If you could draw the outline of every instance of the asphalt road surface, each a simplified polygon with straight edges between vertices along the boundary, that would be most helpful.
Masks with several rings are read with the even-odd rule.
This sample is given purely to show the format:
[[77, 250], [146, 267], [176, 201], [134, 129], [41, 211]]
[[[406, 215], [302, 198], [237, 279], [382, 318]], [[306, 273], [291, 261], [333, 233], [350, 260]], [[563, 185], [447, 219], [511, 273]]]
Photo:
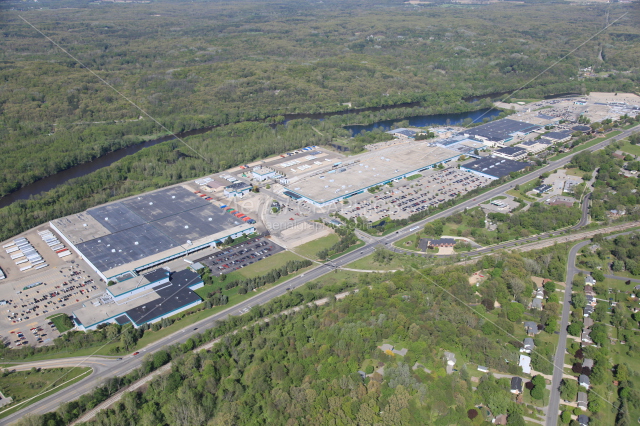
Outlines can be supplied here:
[[[562, 317], [560, 325], [560, 332], [558, 345], [554, 359], [554, 366], [551, 391], [547, 413], [546, 426], [556, 426], [558, 421], [559, 412], [560, 394], [559, 388], [563, 373], [562, 369], [564, 364], [564, 360], [566, 351], [567, 334], [567, 328], [569, 324], [570, 307], [570, 303], [572, 291], [572, 282], [574, 275], [583, 271], [576, 267], [576, 257], [578, 252], [587, 245], [591, 244], [591, 241], [583, 241], [573, 246], [570, 251], [568, 261]], [[608, 239], [614, 238], [618, 236], [630, 234], [635, 231], [629, 231], [606, 237]], [[616, 278], [621, 280], [621, 277]]]
[[[90, 391], [109, 377], [124, 375], [141, 365], [142, 356], [146, 353], [152, 353], [165, 346], [184, 342], [191, 336], [208, 328], [214, 327], [216, 321], [223, 319], [230, 315], [241, 315], [253, 306], [262, 305], [294, 288], [316, 279], [332, 271], [373, 253], [377, 245], [390, 245], [394, 242], [414, 233], [411, 229], [437, 219], [446, 217], [491, 199], [516, 185], [522, 184], [569, 163], [575, 153], [559, 160], [553, 161], [538, 170], [518, 178], [504, 185], [499, 186], [460, 204], [412, 224], [390, 235], [370, 240], [362, 248], [351, 252], [271, 288], [247, 300], [194, 324], [188, 328], [170, 335], [140, 350], [140, 354], [136, 356], [128, 355], [119, 361], [96, 357], [87, 357], [85, 361], [80, 360], [76, 363], [65, 364], [65, 366], [90, 366], [95, 367], [94, 372], [87, 378], [0, 420], [0, 425], [10, 424], [28, 413], [39, 414], [55, 410], [60, 404], [73, 400]], [[620, 140], [639, 130], [640, 126], [636, 126], [615, 137], [608, 139], [582, 151], [594, 151], [604, 147], [613, 141]], [[96, 366], [96, 358], [106, 364], [104, 368]], [[64, 363], [65, 359], [55, 360]]]
[[562, 379], [567, 340], [567, 329], [569, 322], [571, 294], [572, 294], [572, 282], [574, 275], [581, 271], [575, 267], [576, 256], [580, 249], [592, 242], [586, 241], [577, 244], [572, 247], [569, 254], [565, 287], [562, 316], [560, 326], [560, 332], [558, 344], [554, 360], [554, 365], [551, 392], [548, 406], [546, 426], [556, 426], [558, 421], [560, 396], [559, 386]]

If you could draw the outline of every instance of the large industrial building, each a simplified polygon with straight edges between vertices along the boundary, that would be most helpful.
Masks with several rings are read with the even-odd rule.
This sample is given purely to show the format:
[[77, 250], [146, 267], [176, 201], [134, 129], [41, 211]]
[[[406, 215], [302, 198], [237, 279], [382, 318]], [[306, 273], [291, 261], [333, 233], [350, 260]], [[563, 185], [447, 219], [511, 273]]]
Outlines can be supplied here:
[[351, 157], [348, 161], [339, 162], [312, 171], [304, 176], [289, 180], [286, 190], [284, 194], [294, 199], [303, 200], [320, 207], [335, 203], [364, 192], [369, 188], [399, 180], [448, 162], [456, 160], [461, 154], [456, 151], [445, 148], [432, 146], [428, 143], [400, 145]]
[[521, 171], [530, 165], [525, 162], [520, 162], [498, 157], [488, 156], [463, 165], [461, 169], [476, 173], [493, 179], [498, 179], [508, 175], [511, 173]]
[[232, 215], [182, 186], [174, 186], [90, 209], [84, 212], [52, 221], [50, 225], [72, 249], [76, 251], [105, 281], [124, 281], [144, 270], [165, 262], [223, 241], [230, 237], [234, 238], [255, 232], [254, 226]]
[[92, 303], [72, 312], [77, 327], [82, 330], [93, 330], [104, 324], [113, 323], [123, 325], [130, 323], [136, 328], [144, 324], [156, 322], [198, 305], [202, 300], [193, 290], [202, 287], [203, 281], [197, 273], [188, 269], [171, 273], [163, 268], [152, 272], [117, 283], [107, 288], [107, 297], [96, 299]]
[[498, 146], [502, 147], [516, 136], [524, 136], [532, 132], [541, 128], [541, 126], [506, 118], [487, 123], [479, 126], [464, 130], [464, 135], [484, 142], [484, 143], [493, 147]]

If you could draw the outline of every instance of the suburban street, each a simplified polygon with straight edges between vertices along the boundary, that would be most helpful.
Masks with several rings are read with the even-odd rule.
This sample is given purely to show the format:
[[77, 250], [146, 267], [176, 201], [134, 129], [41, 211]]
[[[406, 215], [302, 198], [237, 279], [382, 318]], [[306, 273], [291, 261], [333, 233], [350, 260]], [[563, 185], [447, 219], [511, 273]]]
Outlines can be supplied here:
[[[560, 394], [559, 388], [563, 375], [562, 369], [566, 352], [566, 344], [568, 335], [567, 330], [571, 308], [570, 304], [572, 291], [572, 282], [574, 275], [584, 271], [576, 267], [576, 258], [579, 251], [584, 247], [592, 243], [589, 241], [583, 241], [573, 246], [570, 251], [567, 266], [567, 271], [563, 304], [563, 307], [558, 345], [554, 359], [554, 368], [551, 392], [547, 413], [547, 426], [556, 426], [558, 421], [559, 412]], [[625, 232], [605, 237], [611, 239], [621, 235], [625, 235], [632, 232]], [[607, 277], [627, 280], [627, 278], [618, 277], [611, 275], [604, 275]], [[639, 282], [640, 280], [634, 280]]]
[[590, 243], [590, 241], [584, 241], [573, 246], [570, 251], [568, 261], [563, 304], [563, 308], [559, 331], [560, 333], [553, 365], [553, 376], [551, 388], [551, 392], [547, 412], [547, 426], [556, 426], [558, 419], [559, 412], [560, 394], [559, 388], [563, 375], [563, 369], [567, 340], [567, 327], [569, 323], [570, 305], [572, 290], [572, 280], [574, 275], [580, 272], [575, 266], [577, 253], [584, 247]]
[[[63, 403], [73, 400], [90, 391], [109, 377], [124, 375], [141, 365], [144, 354], [154, 352], [165, 346], [185, 342], [188, 338], [209, 328], [215, 327], [217, 321], [225, 319], [230, 315], [240, 315], [252, 307], [264, 304], [277, 297], [308, 282], [373, 253], [377, 246], [382, 245], [390, 248], [393, 243], [415, 232], [415, 228], [437, 219], [446, 217], [477, 205], [493, 198], [516, 185], [522, 184], [569, 163], [575, 154], [559, 159], [529, 174], [520, 177], [508, 183], [490, 190], [474, 198], [415, 223], [386, 236], [368, 239], [365, 245], [359, 249], [346, 254], [275, 286], [263, 291], [255, 296], [209, 317], [153, 343], [140, 350], [140, 354], [123, 356], [122, 360], [106, 357], [71, 358], [47, 361], [35, 361], [32, 366], [42, 367], [51, 366], [89, 366], [94, 368], [94, 372], [86, 378], [64, 389], [0, 420], [0, 425], [10, 424], [28, 413], [39, 414], [55, 410]], [[566, 329], [569, 312], [566, 304], [570, 300], [571, 278], [575, 269], [575, 253], [588, 242], [584, 242], [574, 246], [570, 255], [565, 296], [565, 306], [562, 320], [560, 342], [556, 356], [556, 365], [562, 366], [566, 343]], [[640, 126], [635, 126], [619, 135], [586, 149], [592, 151], [600, 149], [614, 141], [622, 139], [639, 130]], [[540, 235], [485, 249], [477, 250], [475, 254], [482, 254], [498, 248], [507, 248], [533, 239], [537, 242]], [[588, 195], [582, 205], [583, 214], [579, 224], [574, 227], [584, 226], [588, 220]], [[549, 413], [556, 412], [559, 402], [559, 396], [552, 392]], [[553, 389], [557, 389], [561, 376], [561, 370], [556, 383], [556, 373], [554, 369]], [[552, 426], [556, 424], [557, 416], [551, 416], [547, 423]]]

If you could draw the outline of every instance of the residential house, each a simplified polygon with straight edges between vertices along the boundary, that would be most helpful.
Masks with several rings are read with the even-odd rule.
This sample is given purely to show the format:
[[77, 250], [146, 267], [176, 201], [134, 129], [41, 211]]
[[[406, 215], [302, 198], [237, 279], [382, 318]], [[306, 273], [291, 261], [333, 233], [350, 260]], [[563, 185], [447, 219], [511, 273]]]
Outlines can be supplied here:
[[594, 285], [596, 284], [596, 280], [591, 276], [590, 275], [586, 277], [585, 278], [585, 285], [595, 286]]
[[582, 410], [586, 410], [588, 405], [588, 397], [586, 392], [578, 392], [577, 404], [578, 408], [581, 408]]
[[597, 303], [596, 299], [594, 295], [586, 295], [587, 304], [593, 307], [595, 307]]
[[584, 292], [587, 295], [591, 295], [595, 296], [595, 291], [594, 293], [593, 286], [591, 285], [585, 285]]
[[588, 305], [584, 308], [584, 312], [583, 316], [585, 317], [589, 317], [594, 311], [594, 307], [590, 305]]
[[446, 373], [448, 374], [452, 374], [454, 370], [454, 366], [456, 362], [456, 357], [454, 356], [456, 355], [451, 352], [445, 351], [444, 356], [444, 360], [446, 363]]
[[542, 310], [543, 308], [542, 299], [538, 298], [534, 298], [531, 303], [530, 307], [531, 309]]
[[523, 382], [522, 378], [515, 376], [511, 378], [511, 383], [510, 392], [514, 394], [521, 394], [523, 389], [522, 387], [523, 383]]
[[534, 293], [534, 297], [531, 303], [531, 309], [535, 309], [540, 310], [544, 307], [543, 306], [542, 302], [544, 298], [544, 292], [543, 288], [538, 288]]
[[488, 367], [484, 366], [479, 366], [478, 365], [477, 370], [484, 373], [488, 373], [489, 371]]
[[538, 334], [539, 333], [538, 324], [532, 321], [525, 321], [524, 324], [525, 330], [528, 336], [534, 336]]
[[532, 373], [531, 372], [531, 358], [528, 356], [524, 355], [520, 355], [519, 360], [519, 365], [522, 369], [523, 373], [528, 374]]
[[577, 417], [577, 420], [580, 425], [581, 426], [588, 426], [589, 422], [589, 417], [586, 415], [582, 414]]
[[584, 328], [582, 331], [581, 337], [581, 341], [584, 343], [589, 344], [593, 344], [593, 342], [590, 336], [591, 330], [589, 329]]
[[581, 374], [578, 379], [579, 385], [587, 389], [589, 389], [590, 385], [590, 381], [589, 377], [583, 374]]
[[532, 321], [525, 321], [524, 324], [525, 331], [529, 336], [533, 336], [537, 334], [538, 334], [539, 330], [538, 329], [537, 323], [536, 323]]
[[445, 351], [444, 354], [444, 359], [447, 364], [452, 366], [456, 364], [456, 359], [455, 354], [451, 352]]
[[592, 369], [594, 365], [594, 361], [593, 359], [585, 358], [582, 363], [582, 364], [583, 369], [585, 367]]
[[594, 320], [588, 317], [584, 319], [584, 328], [589, 328], [593, 326], [594, 324]]
[[531, 352], [535, 347], [534, 341], [533, 338], [529, 337], [528, 337], [524, 339], [523, 343], [523, 347], [521, 350], [521, 352], [531, 353]]

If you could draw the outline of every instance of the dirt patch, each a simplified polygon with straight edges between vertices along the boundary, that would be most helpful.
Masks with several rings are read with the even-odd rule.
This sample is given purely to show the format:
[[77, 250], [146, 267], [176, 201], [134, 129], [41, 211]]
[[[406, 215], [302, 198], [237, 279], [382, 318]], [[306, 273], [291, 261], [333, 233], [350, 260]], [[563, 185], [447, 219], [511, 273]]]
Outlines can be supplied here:
[[469, 284], [471, 285], [475, 285], [483, 281], [485, 278], [481, 273], [481, 271], [478, 271], [469, 277]]
[[438, 254], [443, 255], [450, 255], [455, 254], [454, 248], [452, 247], [440, 247], [439, 250]]
[[314, 222], [304, 222], [300, 224], [296, 224], [295, 228], [285, 230], [280, 233], [280, 238], [285, 241], [288, 247], [295, 247], [331, 234], [334, 231], [320, 223]]

